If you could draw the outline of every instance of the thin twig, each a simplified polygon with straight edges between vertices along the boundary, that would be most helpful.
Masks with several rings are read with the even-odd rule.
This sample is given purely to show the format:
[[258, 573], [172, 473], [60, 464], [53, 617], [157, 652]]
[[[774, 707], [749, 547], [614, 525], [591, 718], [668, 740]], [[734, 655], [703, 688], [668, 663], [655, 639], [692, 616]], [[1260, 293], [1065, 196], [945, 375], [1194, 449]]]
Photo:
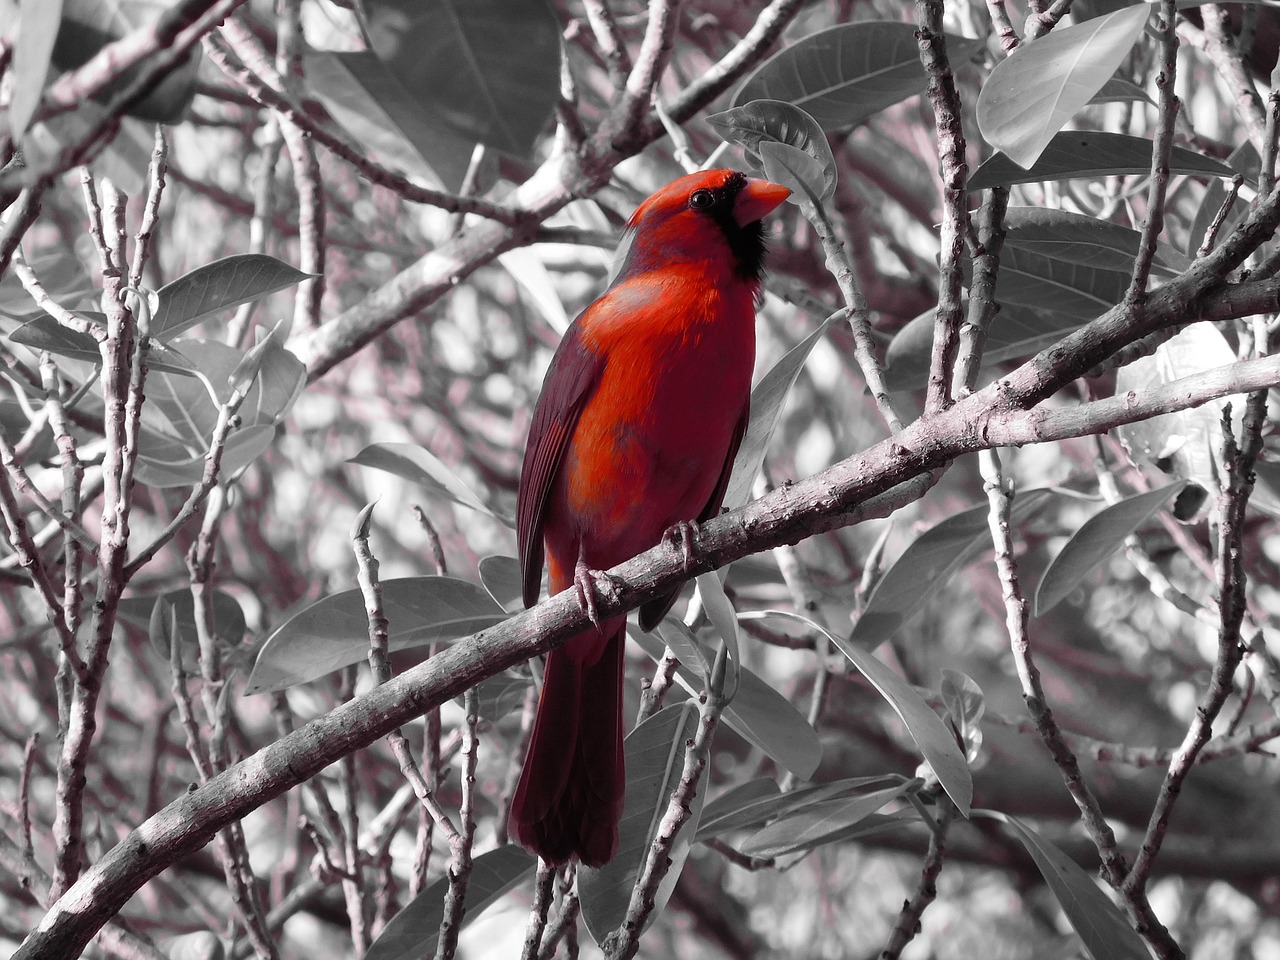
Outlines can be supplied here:
[[951, 388], [963, 314], [961, 291], [964, 281], [962, 266], [965, 255], [965, 238], [972, 230], [966, 210], [968, 169], [965, 159], [966, 144], [962, 124], [962, 105], [947, 53], [943, 22], [944, 0], [916, 0], [917, 38], [922, 62], [928, 77], [928, 98], [934, 112], [941, 183], [942, 220], [940, 242], [939, 296], [935, 317], [933, 343], [925, 411], [944, 409], [951, 401]]
[[1176, 119], [1181, 104], [1175, 92], [1178, 40], [1175, 27], [1177, 15], [1175, 0], [1162, 0], [1159, 33], [1160, 62], [1156, 82], [1159, 95], [1158, 117], [1152, 148], [1151, 175], [1147, 200], [1146, 220], [1142, 229], [1129, 287], [1126, 293], [1126, 302], [1136, 307], [1144, 301], [1159, 236], [1163, 229], [1166, 197], [1170, 175], [1169, 165]]
[[938, 800], [939, 811], [936, 821], [936, 829], [931, 831], [928, 850], [922, 865], [920, 880], [912, 897], [904, 903], [885, 948], [880, 955], [880, 960], [897, 960], [903, 950], [920, 930], [921, 917], [924, 911], [934, 900], [937, 894], [936, 882], [943, 866], [946, 838], [957, 810], [946, 795], [941, 794]]

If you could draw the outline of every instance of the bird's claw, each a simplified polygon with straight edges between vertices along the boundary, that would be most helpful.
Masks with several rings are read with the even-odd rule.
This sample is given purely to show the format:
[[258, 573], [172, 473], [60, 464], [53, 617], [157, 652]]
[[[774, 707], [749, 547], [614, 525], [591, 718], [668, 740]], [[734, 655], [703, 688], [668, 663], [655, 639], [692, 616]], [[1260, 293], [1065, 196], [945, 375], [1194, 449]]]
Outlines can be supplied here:
[[696, 521], [679, 521], [671, 526], [665, 533], [665, 538], [670, 540], [681, 553], [685, 573], [691, 572], [697, 553], [695, 540], [700, 536], [700, 527]]
[[612, 590], [616, 590], [615, 581], [605, 571], [592, 570], [584, 561], [580, 560], [575, 564], [574, 587], [579, 605], [597, 629], [601, 629], [601, 619], [598, 608], [599, 590], [598, 584], [603, 581]]

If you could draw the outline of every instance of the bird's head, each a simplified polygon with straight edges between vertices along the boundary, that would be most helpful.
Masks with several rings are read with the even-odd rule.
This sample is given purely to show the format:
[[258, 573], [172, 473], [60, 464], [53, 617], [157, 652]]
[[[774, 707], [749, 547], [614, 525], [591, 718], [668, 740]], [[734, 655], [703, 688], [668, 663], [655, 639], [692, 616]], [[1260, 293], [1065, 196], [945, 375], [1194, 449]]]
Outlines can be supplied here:
[[627, 224], [635, 234], [623, 264], [623, 274], [643, 272], [677, 262], [706, 263], [716, 268], [726, 267], [735, 275], [756, 284], [762, 275], [765, 252], [764, 228], [760, 220], [790, 196], [790, 189], [766, 180], [747, 177], [742, 173], [724, 168], [688, 174], [663, 187], [640, 204]]

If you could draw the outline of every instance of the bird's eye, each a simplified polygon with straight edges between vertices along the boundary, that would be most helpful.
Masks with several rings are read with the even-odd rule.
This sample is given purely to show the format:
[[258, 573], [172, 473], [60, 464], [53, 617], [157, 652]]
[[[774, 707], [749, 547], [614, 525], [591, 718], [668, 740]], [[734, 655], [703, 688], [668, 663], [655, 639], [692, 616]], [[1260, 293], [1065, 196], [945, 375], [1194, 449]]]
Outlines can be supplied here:
[[706, 189], [700, 189], [693, 192], [690, 197], [688, 203], [689, 207], [696, 210], [708, 210], [715, 204], [715, 198], [712, 192]]

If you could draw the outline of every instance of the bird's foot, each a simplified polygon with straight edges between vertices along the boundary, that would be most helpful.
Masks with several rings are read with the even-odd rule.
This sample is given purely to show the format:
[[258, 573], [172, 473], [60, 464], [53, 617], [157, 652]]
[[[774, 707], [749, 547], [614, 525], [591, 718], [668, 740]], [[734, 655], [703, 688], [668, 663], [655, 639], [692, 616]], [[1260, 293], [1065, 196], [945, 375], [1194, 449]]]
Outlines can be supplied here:
[[603, 585], [608, 593], [616, 596], [619, 589], [617, 581], [605, 571], [591, 569], [583, 560], [579, 559], [575, 565], [574, 580], [574, 587], [580, 607], [588, 616], [592, 623], [597, 629], [601, 629], [601, 619], [598, 608], [598, 602], [602, 595], [601, 586]]
[[700, 536], [700, 527], [696, 521], [679, 521], [666, 530], [664, 534], [664, 539], [669, 540], [681, 553], [685, 572], [689, 573], [697, 557], [696, 539]]

